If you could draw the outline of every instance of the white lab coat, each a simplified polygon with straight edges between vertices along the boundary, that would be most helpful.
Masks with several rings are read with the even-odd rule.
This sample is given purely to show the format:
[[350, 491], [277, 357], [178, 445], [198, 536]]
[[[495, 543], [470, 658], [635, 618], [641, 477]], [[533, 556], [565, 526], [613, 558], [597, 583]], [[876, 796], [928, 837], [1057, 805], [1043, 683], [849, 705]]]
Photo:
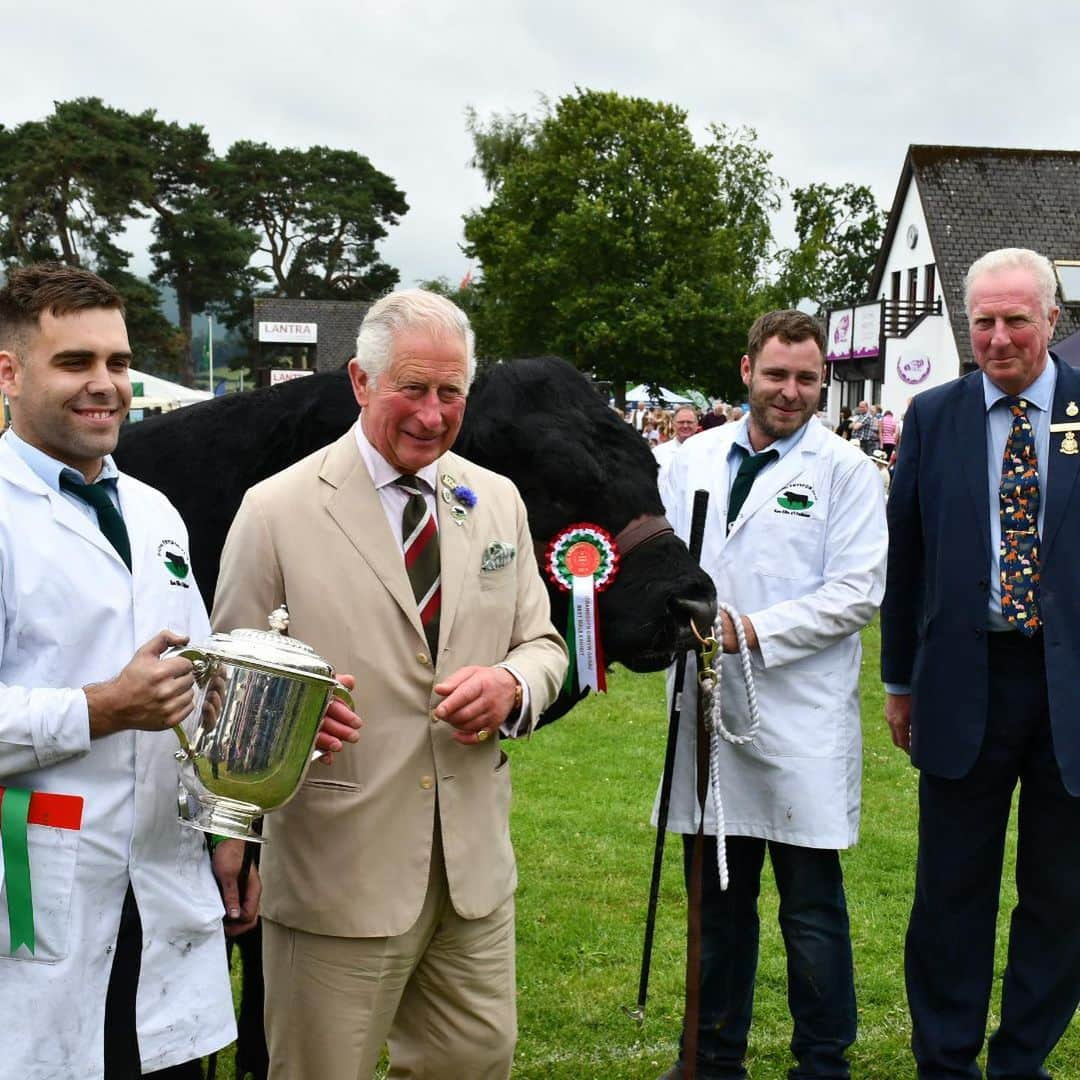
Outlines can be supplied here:
[[186, 555], [187, 533], [177, 513], [161, 494], [131, 477], [120, 476], [118, 492], [132, 547], [132, 575], [94, 522], [47, 486], [0, 438], [0, 785], [84, 797], [81, 832], [32, 824], [27, 829], [37, 948], [32, 958], [23, 946], [11, 957], [6, 886], [0, 890], [0, 1014], [8, 1018], [0, 1075], [25, 1080], [97, 1080], [103, 1076], [103, 1024], [107, 983], [129, 873], [142, 920], [143, 948], [137, 1003], [137, 1028], [144, 1071], [154, 1071], [213, 1052], [236, 1037], [221, 922], [223, 909], [199, 833], [177, 824], [177, 739], [172, 732], [122, 732], [90, 742], [84, 685], [113, 678], [140, 646], [164, 627], [199, 639], [210, 631], [205, 610], [190, 572], [182, 584], [165, 566], [165, 550]]
[[675, 437], [666, 442], [658, 444], [652, 451], [658, 467], [658, 484], [662, 487], [666, 482], [666, 475], [671, 462], [681, 449], [683, 445]]
[[[725, 527], [730, 483], [727, 455], [746, 419], [695, 435], [671, 462], [662, 491], [667, 515], [679, 536], [688, 540], [694, 490], [707, 489], [710, 498], [701, 562], [714, 581], [719, 598], [752, 620], [760, 645], [752, 660], [761, 719], [758, 737], [744, 746], [721, 743], [719, 761], [726, 835], [752, 836], [805, 847], [841, 849], [857, 842], [861, 786], [861, 738], [858, 692], [861, 652], [858, 631], [870, 621], [883, 595], [887, 536], [881, 483], [871, 459], [812, 419], [797, 446], [758, 476], [726, 540]], [[696, 666], [691, 655], [682, 705], [675, 773], [668, 828], [674, 832], [695, 833], [699, 823], [695, 779]], [[745, 686], [737, 653], [723, 657], [722, 703], [725, 726], [739, 734], [747, 729]], [[711, 792], [706, 807], [706, 832], [716, 835], [716, 818]], [[673, 667], [667, 676], [670, 700]]]

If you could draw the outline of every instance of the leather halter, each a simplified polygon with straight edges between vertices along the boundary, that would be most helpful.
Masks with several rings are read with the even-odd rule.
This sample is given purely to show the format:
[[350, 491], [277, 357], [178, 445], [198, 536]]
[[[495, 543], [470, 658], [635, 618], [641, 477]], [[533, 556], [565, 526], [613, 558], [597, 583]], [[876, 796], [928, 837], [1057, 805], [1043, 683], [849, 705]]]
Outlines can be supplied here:
[[[621, 559], [625, 558], [629, 553], [658, 536], [675, 533], [673, 528], [663, 515], [643, 514], [631, 520], [613, 539]], [[534, 548], [538, 562], [543, 570], [543, 562], [547, 552], [548, 541], [534, 540]]]

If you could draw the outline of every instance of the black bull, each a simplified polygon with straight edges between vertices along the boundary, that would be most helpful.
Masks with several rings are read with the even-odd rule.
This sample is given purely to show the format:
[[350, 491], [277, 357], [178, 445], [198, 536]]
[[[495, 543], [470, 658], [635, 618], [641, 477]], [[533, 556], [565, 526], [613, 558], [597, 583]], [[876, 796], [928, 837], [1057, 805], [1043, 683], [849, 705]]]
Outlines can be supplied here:
[[[525, 501], [533, 538], [540, 546], [566, 525], [582, 521], [599, 525], [621, 541], [625, 556], [617, 578], [598, 600], [604, 657], [638, 672], [667, 667], [677, 651], [690, 647], [689, 620], [711, 626], [716, 594], [710, 579], [694, 564], [681, 540], [662, 532], [633, 547], [663, 512], [656, 484], [656, 464], [645, 442], [607, 407], [585, 378], [564, 360], [539, 357], [494, 366], [479, 374], [471, 391], [463, 427], [454, 448], [460, 454], [513, 480]], [[344, 370], [301, 378], [278, 387], [213, 400], [137, 424], [124, 431], [116, 455], [121, 468], [164, 492], [179, 510], [190, 531], [191, 559], [208, 606], [212, 600], [224, 539], [246, 489], [340, 436], [356, 419], [358, 410]], [[568, 597], [548, 582], [555, 627], [565, 627]], [[563, 715], [576, 701], [562, 696], [544, 715], [542, 723]]]
[[[496, 365], [479, 374], [471, 391], [463, 427], [454, 449], [470, 460], [512, 479], [527, 506], [531, 533], [540, 547], [566, 525], [584, 521], [599, 525], [621, 541], [624, 559], [613, 585], [599, 596], [601, 637], [606, 660], [639, 671], [659, 670], [692, 644], [688, 623], [694, 618], [699, 627], [711, 626], [716, 598], [712, 582], [691, 559], [685, 545], [668, 531], [653, 531], [663, 510], [656, 484], [657, 466], [645, 441], [606, 406], [597, 393], [571, 365], [552, 357]], [[222, 398], [140, 423], [124, 431], [116, 455], [121, 468], [166, 493], [189, 527], [192, 562], [209, 607], [216, 584], [221, 548], [246, 489], [340, 436], [356, 420], [357, 408], [344, 370], [299, 379], [278, 387]], [[237, 1075], [266, 1076], [266, 1053], [261, 1014], [262, 984], [259, 930], [241, 936], [244, 982], [237, 1051]], [[548, 582], [554, 625], [566, 626], [567, 596]], [[540, 720], [544, 724], [566, 713], [582, 696], [562, 694]]]

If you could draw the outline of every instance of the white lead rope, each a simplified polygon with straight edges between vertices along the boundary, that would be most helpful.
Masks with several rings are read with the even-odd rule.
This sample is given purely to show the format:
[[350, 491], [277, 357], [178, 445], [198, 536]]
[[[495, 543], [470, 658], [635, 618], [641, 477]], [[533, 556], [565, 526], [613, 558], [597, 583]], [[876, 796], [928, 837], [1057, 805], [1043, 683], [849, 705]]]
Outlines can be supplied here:
[[749, 724], [744, 734], [736, 734], [727, 729], [722, 720], [722, 660], [711, 667], [713, 657], [708, 657], [698, 676], [700, 689], [706, 700], [705, 727], [709, 737], [709, 784], [712, 791], [716, 816], [717, 866], [721, 889], [726, 891], [729, 881], [726, 853], [725, 825], [719, 775], [719, 750], [721, 738], [732, 745], [745, 745], [756, 737], [759, 727], [759, 711], [751, 664], [751, 658], [740, 614], [728, 604], [721, 602], [718, 606], [718, 616], [713, 628], [713, 637], [716, 642], [722, 641], [722, 620], [718, 617], [721, 610], [730, 617], [734, 627], [747, 696]]

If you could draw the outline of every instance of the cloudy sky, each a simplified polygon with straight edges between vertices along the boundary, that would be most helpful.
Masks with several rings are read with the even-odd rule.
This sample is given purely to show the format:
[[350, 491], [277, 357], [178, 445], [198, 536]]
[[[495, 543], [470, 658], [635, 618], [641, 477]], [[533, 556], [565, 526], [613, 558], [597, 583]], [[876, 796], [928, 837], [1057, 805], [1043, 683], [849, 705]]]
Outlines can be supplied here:
[[[164, 119], [204, 125], [219, 153], [240, 137], [299, 147], [319, 143], [359, 151], [398, 182], [412, 208], [381, 249], [406, 284], [443, 274], [455, 281], [470, 267], [460, 251], [462, 213], [485, 202], [484, 185], [467, 164], [471, 147], [463, 122], [466, 105], [482, 113], [536, 111], [540, 94], [555, 99], [579, 86], [673, 102], [687, 110], [692, 127], [703, 139], [709, 123], [754, 126], [776, 169], [793, 187], [816, 181], [868, 183], [883, 206], [890, 205], [906, 148], [912, 142], [1079, 149], [1080, 121], [1073, 63], [1080, 22], [1080, 6], [1036, 0], [910, 0], [906, 3], [763, 2], [503, 0], [427, 3], [410, 0], [291, 0], [194, 0], [166, 7], [133, 0], [105, 0], [76, 8], [66, 0], [42, 0], [34, 5], [3, 4], [4, 51], [0, 122], [9, 125], [49, 114], [52, 101], [93, 95], [131, 112], [153, 107]], [[790, 215], [777, 223], [780, 241], [790, 241]]]

